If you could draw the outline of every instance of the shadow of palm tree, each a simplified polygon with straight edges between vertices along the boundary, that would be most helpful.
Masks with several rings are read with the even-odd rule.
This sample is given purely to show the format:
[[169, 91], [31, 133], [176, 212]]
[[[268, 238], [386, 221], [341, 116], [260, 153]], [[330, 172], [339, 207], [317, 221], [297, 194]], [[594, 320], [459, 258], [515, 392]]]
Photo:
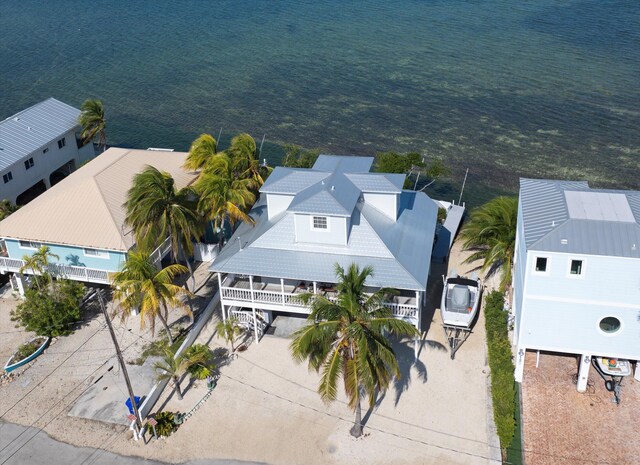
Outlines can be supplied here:
[[[408, 344], [397, 341], [393, 343], [401, 375], [399, 378], [395, 378], [393, 383], [395, 394], [394, 405], [397, 406], [403, 393], [409, 388], [412, 380], [412, 368], [418, 379], [425, 383], [429, 380], [426, 365], [419, 359], [415, 358], [414, 348]], [[420, 346], [426, 345], [434, 348], [438, 350], [446, 351], [446, 347], [435, 341], [420, 339]]]

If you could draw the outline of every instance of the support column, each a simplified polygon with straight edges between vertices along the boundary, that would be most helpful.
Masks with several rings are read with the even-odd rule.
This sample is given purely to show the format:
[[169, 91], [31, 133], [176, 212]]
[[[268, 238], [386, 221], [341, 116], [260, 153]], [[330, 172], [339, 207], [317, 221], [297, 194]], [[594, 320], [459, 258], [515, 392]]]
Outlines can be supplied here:
[[25, 296], [25, 279], [23, 275], [19, 273], [14, 274], [14, 275], [16, 279], [16, 284], [20, 295], [24, 300]]
[[421, 331], [421, 322], [422, 304], [421, 306], [422, 301], [421, 297], [421, 293], [420, 291], [416, 291], [416, 300], [417, 316], [417, 327], [418, 331]]
[[583, 354], [579, 360], [579, 367], [577, 385], [577, 392], [585, 392], [586, 390], [589, 372], [591, 365], [591, 357], [587, 354]]
[[282, 304], [284, 307], [285, 303], [284, 280], [283, 278], [280, 278], [281, 290]]
[[523, 380], [524, 367], [526, 352], [526, 347], [522, 347], [518, 346], [516, 356], [516, 362], [514, 376], [516, 382], [521, 383]]
[[255, 294], [253, 286], [253, 276], [249, 275], [250, 292], [251, 296], [252, 309], [254, 328], [254, 335], [256, 343], [259, 343], [259, 340], [257, 326], [257, 319], [255, 301]]
[[419, 349], [420, 338], [419, 336], [415, 336], [414, 339], [414, 361], [418, 359], [418, 355]]
[[313, 293], [316, 294], [317, 294], [317, 282], [315, 281], [313, 281]]
[[634, 378], [636, 381], [640, 381], [640, 361], [638, 361], [637, 360], [634, 374]]
[[223, 322], [226, 321], [226, 315], [224, 302], [222, 288], [222, 281], [221, 274], [219, 271], [218, 276], [218, 280], [220, 297], [220, 301], [222, 314]]

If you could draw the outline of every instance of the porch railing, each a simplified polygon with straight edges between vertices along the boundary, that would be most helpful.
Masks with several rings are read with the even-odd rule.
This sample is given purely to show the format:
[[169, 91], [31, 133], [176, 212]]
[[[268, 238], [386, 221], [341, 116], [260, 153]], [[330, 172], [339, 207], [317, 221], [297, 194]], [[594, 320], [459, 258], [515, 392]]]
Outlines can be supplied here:
[[[66, 265], [51, 264], [47, 267], [51, 273], [56, 276], [60, 276], [68, 279], [86, 282], [109, 284], [109, 272], [105, 270]], [[20, 259], [16, 259], [4, 257], [0, 257], [0, 272], [19, 272], [24, 265], [24, 261]], [[25, 274], [36, 274], [31, 270], [26, 270]]]
[[[248, 289], [223, 286], [221, 289], [221, 299], [250, 304], [252, 302], [260, 304], [267, 304], [285, 307], [295, 307], [303, 309], [308, 309], [308, 305], [304, 304], [299, 294], [277, 292], [273, 291], [253, 290], [253, 301], [252, 298], [252, 291]], [[406, 304], [400, 304], [388, 302], [383, 305], [391, 309], [394, 316], [404, 318], [417, 318], [418, 313], [418, 309], [416, 305]], [[333, 303], [338, 299], [334, 296], [324, 296]]]
[[159, 246], [152, 252], [150, 257], [154, 265], [157, 265], [162, 259], [171, 249], [172, 244], [171, 243], [171, 237], [167, 237], [163, 243]]

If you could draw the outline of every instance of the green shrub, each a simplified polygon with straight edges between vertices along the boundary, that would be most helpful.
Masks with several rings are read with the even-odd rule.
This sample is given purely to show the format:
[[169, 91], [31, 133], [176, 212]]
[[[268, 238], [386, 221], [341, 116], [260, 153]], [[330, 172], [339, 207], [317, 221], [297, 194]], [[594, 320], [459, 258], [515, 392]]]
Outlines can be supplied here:
[[27, 358], [28, 357], [38, 350], [43, 341], [44, 340], [38, 339], [37, 340], [28, 342], [23, 344], [19, 346], [12, 360], [13, 362], [17, 362]]
[[446, 219], [447, 215], [447, 210], [444, 208], [440, 207], [439, 209], [438, 207], [437, 217], [437, 221], [443, 224]]
[[491, 373], [491, 388], [495, 421], [499, 438], [503, 451], [511, 444], [515, 430], [515, 382], [513, 374], [515, 369], [512, 359], [511, 346], [508, 337], [507, 314], [504, 310], [504, 294], [493, 290], [487, 297], [485, 301], [485, 323], [487, 335], [488, 354]]
[[165, 412], [160, 412], [155, 415], [155, 419], [157, 422], [156, 428], [156, 432], [158, 436], [167, 437], [177, 430], [177, 426], [174, 421], [175, 416], [174, 412], [164, 411]]
[[191, 365], [187, 370], [190, 376], [198, 380], [203, 380], [212, 375], [215, 369], [212, 359], [213, 355], [209, 347], [203, 344], [194, 344], [186, 350], [187, 358], [199, 359], [200, 358], [204, 360], [204, 362]]
[[81, 283], [67, 280], [58, 280], [42, 288], [35, 287], [25, 290], [25, 300], [17, 306], [16, 310], [11, 312], [11, 320], [17, 322], [27, 330], [35, 332], [38, 336], [55, 337], [68, 335], [74, 332], [73, 325], [81, 319], [81, 300], [86, 290]]

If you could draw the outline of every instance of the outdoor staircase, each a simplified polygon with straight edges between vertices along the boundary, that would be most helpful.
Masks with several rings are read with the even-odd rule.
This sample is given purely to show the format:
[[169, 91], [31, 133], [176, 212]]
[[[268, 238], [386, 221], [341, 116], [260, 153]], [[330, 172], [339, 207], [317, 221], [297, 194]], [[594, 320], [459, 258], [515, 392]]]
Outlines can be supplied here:
[[[254, 323], [253, 312], [249, 311], [232, 309], [231, 312], [231, 316], [236, 318], [241, 326], [243, 326], [248, 332], [253, 333], [254, 329]], [[262, 337], [267, 326], [265, 314], [260, 310], [256, 310], [256, 325], [258, 333], [258, 337], [261, 338]]]

